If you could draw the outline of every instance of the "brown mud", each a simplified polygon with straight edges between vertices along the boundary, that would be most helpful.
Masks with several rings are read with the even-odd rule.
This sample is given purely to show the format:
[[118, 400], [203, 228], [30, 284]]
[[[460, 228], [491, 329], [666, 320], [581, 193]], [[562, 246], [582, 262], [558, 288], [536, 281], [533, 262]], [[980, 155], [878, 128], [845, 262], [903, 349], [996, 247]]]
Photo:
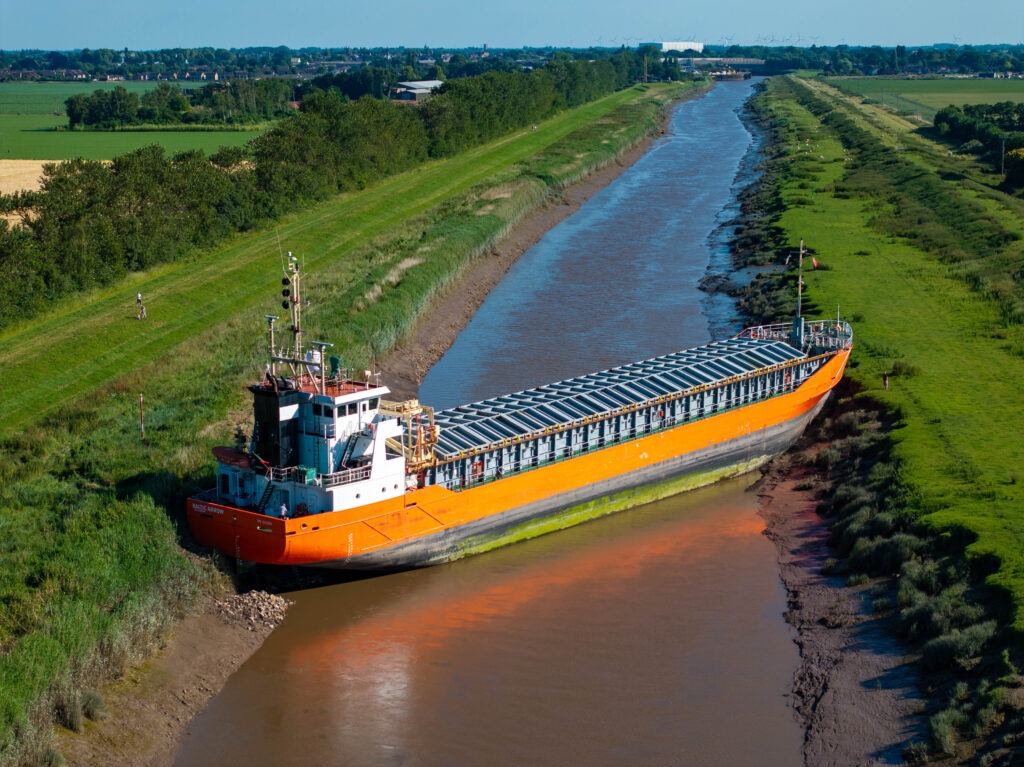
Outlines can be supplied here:
[[288, 602], [282, 597], [258, 591], [218, 599], [207, 597], [197, 612], [179, 622], [162, 650], [146, 663], [129, 669], [121, 679], [106, 686], [102, 694], [107, 715], [98, 722], [87, 722], [81, 735], [61, 729], [57, 734], [57, 745], [68, 765], [148, 765], [158, 767], [172, 764], [178, 743], [190, 721], [224, 685], [228, 679], [258, 648], [284, 618]]
[[778, 553], [780, 577], [788, 595], [787, 621], [796, 631], [800, 657], [791, 692], [795, 715], [804, 728], [803, 760], [807, 766], [903, 764], [902, 750], [911, 739], [926, 740], [920, 715], [925, 702], [919, 697], [916, 657], [905, 653], [896, 643], [886, 617], [873, 613], [869, 585], [854, 588], [845, 585], [844, 579], [827, 575], [830, 553], [828, 546], [829, 524], [817, 511], [818, 501], [812, 488], [817, 480], [813, 460], [822, 446], [804, 437], [792, 451], [774, 461], [757, 488], [766, 525], [765, 535], [775, 543]]

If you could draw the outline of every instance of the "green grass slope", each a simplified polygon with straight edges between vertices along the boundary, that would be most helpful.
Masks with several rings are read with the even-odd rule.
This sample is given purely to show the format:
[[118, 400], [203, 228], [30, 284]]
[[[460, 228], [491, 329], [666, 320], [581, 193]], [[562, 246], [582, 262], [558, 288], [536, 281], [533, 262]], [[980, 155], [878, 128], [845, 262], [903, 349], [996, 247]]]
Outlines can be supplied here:
[[[779, 222], [793, 242], [802, 237], [818, 251], [823, 268], [808, 274], [809, 295], [825, 313], [834, 313], [836, 304], [855, 321], [855, 366], [850, 372], [869, 395], [887, 403], [904, 417], [896, 436], [903, 481], [911, 490], [910, 504], [922, 523], [937, 530], [966, 531], [972, 541], [967, 554], [977, 562], [997, 562], [987, 582], [1005, 590], [1014, 604], [1013, 628], [1024, 631], [1024, 434], [1019, 427], [1024, 397], [1019, 389], [1024, 371], [1024, 331], [1018, 310], [1022, 289], [1011, 276], [1023, 266], [1021, 202], [985, 186], [985, 174], [946, 156], [945, 149], [912, 134], [911, 127], [858, 106], [821, 83], [801, 82], [790, 87], [813, 90], [827, 110], [816, 116], [787, 95], [776, 100], [776, 116], [789, 126], [794, 172], [784, 192], [788, 208]], [[835, 132], [821, 122], [822, 114], [841, 115], [866, 137], [859, 147], [843, 146]], [[854, 182], [848, 178], [854, 154], [876, 156]], [[893, 372], [889, 391], [882, 390], [882, 373]]]

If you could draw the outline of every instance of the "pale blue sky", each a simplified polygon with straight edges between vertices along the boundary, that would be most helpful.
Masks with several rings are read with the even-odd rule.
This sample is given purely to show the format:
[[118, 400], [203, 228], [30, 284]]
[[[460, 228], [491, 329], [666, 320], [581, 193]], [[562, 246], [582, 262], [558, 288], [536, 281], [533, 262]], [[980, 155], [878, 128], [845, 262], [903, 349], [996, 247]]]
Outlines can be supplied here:
[[0, 50], [80, 48], [149, 49], [208, 46], [230, 48], [267, 45], [334, 47], [339, 46], [469, 47], [483, 45], [499, 48], [548, 46], [571, 47], [628, 45], [657, 40], [694, 40], [712, 44], [893, 45], [1020, 43], [1024, 37], [1024, 4], [1019, 0], [855, 0], [849, 3], [826, 0], [701, 0], [518, 0], [499, 2], [488, 0], [375, 0], [98, 0], [0, 0]]

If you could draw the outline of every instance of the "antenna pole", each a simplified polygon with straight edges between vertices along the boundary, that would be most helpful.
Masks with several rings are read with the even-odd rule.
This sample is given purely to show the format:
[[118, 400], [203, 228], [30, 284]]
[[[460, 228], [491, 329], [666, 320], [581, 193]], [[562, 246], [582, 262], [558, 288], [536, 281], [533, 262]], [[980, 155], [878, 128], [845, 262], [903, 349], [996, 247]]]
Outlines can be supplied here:
[[805, 251], [803, 238], [801, 239], [799, 248], [798, 271], [798, 294], [797, 317], [802, 317], [802, 289], [803, 285], [802, 274], [802, 269], [803, 259]]
[[274, 333], [274, 322], [279, 317], [271, 315], [265, 315], [265, 319], [267, 320], [269, 329], [269, 337], [270, 351], [269, 356], [270, 360], [270, 364], [269, 364], [271, 375], [276, 378], [276, 357]]

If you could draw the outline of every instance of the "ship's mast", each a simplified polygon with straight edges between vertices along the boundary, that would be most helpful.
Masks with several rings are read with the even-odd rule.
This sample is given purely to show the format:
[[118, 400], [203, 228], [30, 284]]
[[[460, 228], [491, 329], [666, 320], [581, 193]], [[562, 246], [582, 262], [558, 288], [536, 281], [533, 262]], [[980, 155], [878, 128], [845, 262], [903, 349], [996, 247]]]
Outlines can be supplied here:
[[277, 362], [290, 364], [294, 375], [296, 365], [300, 365], [304, 362], [301, 358], [301, 300], [299, 270], [298, 261], [289, 250], [287, 256], [288, 260], [285, 275], [282, 279], [282, 308], [289, 310], [291, 321], [290, 329], [293, 335], [291, 355], [284, 348], [278, 351], [275, 340], [275, 322], [279, 317], [272, 315], [265, 315], [269, 330], [271, 375], [277, 377]]
[[270, 341], [270, 371], [272, 376], [277, 377], [277, 363], [284, 363], [290, 366], [292, 375], [298, 378], [303, 370], [308, 374], [308, 379], [321, 394], [326, 391], [325, 351], [333, 344], [325, 342], [312, 342], [316, 350], [304, 355], [303, 344], [301, 339], [303, 332], [301, 322], [302, 300], [299, 260], [288, 251], [285, 275], [282, 279], [282, 307], [290, 311], [291, 324], [290, 329], [293, 336], [291, 354], [284, 348], [279, 351], [275, 346], [275, 321], [278, 317], [270, 315], [264, 315], [268, 322]]
[[801, 239], [798, 254], [798, 290], [797, 311], [793, 321], [793, 325], [791, 335], [791, 344], [796, 348], [802, 351], [804, 348], [804, 321], [802, 316], [803, 260], [806, 251], [803, 239]]
[[282, 304], [283, 308], [289, 308], [292, 322], [291, 329], [293, 336], [293, 360], [301, 359], [302, 352], [301, 337], [302, 333], [301, 324], [301, 285], [298, 261], [289, 250], [288, 255], [287, 274], [282, 280], [282, 296], [284, 300]]

